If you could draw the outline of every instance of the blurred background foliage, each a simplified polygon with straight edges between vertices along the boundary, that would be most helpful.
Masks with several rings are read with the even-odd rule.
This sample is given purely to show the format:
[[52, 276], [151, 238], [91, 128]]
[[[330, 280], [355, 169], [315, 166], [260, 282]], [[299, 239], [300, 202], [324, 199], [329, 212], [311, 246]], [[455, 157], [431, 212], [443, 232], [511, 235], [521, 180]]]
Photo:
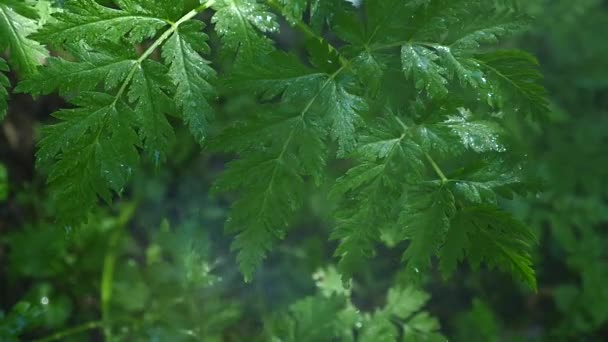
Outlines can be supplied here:
[[[400, 252], [385, 247], [346, 291], [331, 268], [333, 246], [325, 241], [332, 223], [328, 218], [331, 207], [322, 192], [313, 194], [293, 234], [270, 256], [251, 284], [244, 284], [229, 249], [230, 238], [221, 232], [229, 199], [211, 195], [209, 187], [227, 157], [201, 153], [187, 133], [179, 134], [169, 165], [158, 169], [153, 164], [143, 168], [123, 199], [95, 213], [86, 227], [68, 230], [53, 225], [52, 209], [45, 199], [44, 180], [32, 170], [36, 129], [62, 101], [51, 96], [35, 101], [17, 94], [11, 99], [10, 114], [2, 126], [0, 151], [0, 341], [45, 340], [77, 341], [109, 339], [128, 341], [240, 341], [244, 340], [311, 341], [349, 340], [355, 331], [360, 340], [375, 341], [396, 336], [378, 336], [372, 328], [388, 324], [425, 333], [423, 338], [411, 333], [409, 340], [442, 340], [437, 329], [454, 341], [598, 341], [608, 339], [608, 185], [608, 154], [605, 147], [608, 142], [608, 39], [608, 0], [517, 0], [536, 18], [530, 31], [505, 44], [531, 51], [539, 58], [552, 99], [552, 115], [541, 123], [510, 122], [522, 151], [530, 156], [533, 174], [541, 179], [542, 194], [506, 203], [516, 215], [533, 227], [540, 241], [535, 252], [539, 289], [535, 294], [502, 274], [486, 270], [472, 271], [465, 267], [448, 283], [437, 273], [428, 274], [424, 288], [430, 295], [407, 288], [395, 262]], [[223, 99], [221, 119], [239, 115], [252, 98]], [[293, 44], [293, 37], [280, 37], [284, 44]]]

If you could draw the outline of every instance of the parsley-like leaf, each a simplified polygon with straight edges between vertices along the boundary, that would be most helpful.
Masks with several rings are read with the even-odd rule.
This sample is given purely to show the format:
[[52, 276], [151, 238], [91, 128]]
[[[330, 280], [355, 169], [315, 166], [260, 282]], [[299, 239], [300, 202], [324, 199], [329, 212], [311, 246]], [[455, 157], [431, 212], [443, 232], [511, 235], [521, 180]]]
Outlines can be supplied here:
[[264, 34], [278, 31], [278, 24], [274, 15], [268, 11], [267, 7], [256, 0], [217, 0], [212, 8], [216, 11], [211, 22], [215, 24], [215, 29], [222, 39], [225, 53], [236, 55], [235, 62], [241, 62], [241, 60], [252, 62], [255, 57], [265, 54], [272, 50], [272, 43]]
[[36, 68], [47, 57], [48, 53], [44, 47], [38, 42], [29, 38], [29, 36], [37, 31], [38, 26], [35, 20], [25, 15], [35, 15], [33, 9], [26, 4], [9, 1], [0, 3], [0, 50], [10, 49], [11, 63], [14, 63], [15, 69], [25, 75], [33, 74], [36, 70]]
[[455, 204], [453, 194], [443, 186], [439, 185], [433, 185], [429, 186], [424, 186], [412, 189], [405, 195], [405, 207], [400, 216], [399, 225], [403, 227], [403, 235], [410, 243], [402, 257], [408, 262], [407, 266], [410, 273], [417, 276], [429, 267], [431, 257], [435, 255], [450, 225], [450, 220], [455, 212]]
[[488, 206], [478, 206], [465, 209], [458, 212], [452, 221], [452, 225], [448, 233], [440, 254], [441, 260], [441, 267], [445, 275], [449, 275], [455, 271], [458, 260], [462, 260], [465, 254], [468, 258], [469, 262], [473, 267], [478, 268], [483, 263], [510, 273], [527, 284], [531, 288], [536, 290], [536, 281], [529, 252], [536, 239], [528, 229], [509, 214]]
[[218, 145], [225, 149], [240, 153], [242, 159], [231, 163], [228, 170], [218, 182], [218, 187], [223, 190], [244, 189], [244, 195], [234, 204], [228, 228], [239, 233], [233, 246], [239, 251], [238, 260], [246, 279], [250, 279], [254, 270], [265, 256], [275, 238], [282, 238], [295, 212], [301, 206], [305, 177], [312, 177], [318, 184], [322, 178], [327, 152], [327, 136], [337, 139], [340, 153], [352, 148], [354, 136], [354, 126], [363, 103], [356, 95], [350, 94], [343, 84], [344, 80], [338, 79], [343, 69], [339, 69], [332, 73], [314, 73], [292, 57], [281, 53], [273, 53], [265, 60], [274, 66], [270, 70], [262, 63], [237, 70], [234, 74], [232, 85], [243, 89], [253, 89], [268, 100], [280, 95], [281, 100], [273, 118], [261, 121], [253, 120], [243, 128], [239, 125], [222, 137]]
[[[154, 7], [156, 0], [140, 2], [119, 1], [120, 8], [114, 9], [89, 0], [81, 2], [72, 2], [36, 36], [52, 44], [62, 44], [71, 55], [71, 59], [51, 58], [47, 67], [21, 83], [18, 90], [38, 94], [46, 94], [57, 90], [65, 96], [71, 97], [70, 102], [78, 108], [58, 112], [54, 115], [60, 122], [44, 128], [38, 155], [39, 165], [50, 167], [49, 184], [60, 213], [58, 221], [75, 225], [81, 223], [99, 197], [110, 202], [114, 194], [121, 194], [138, 162], [140, 149], [158, 164], [165, 159], [175, 133], [165, 115], [180, 114], [197, 140], [202, 141], [206, 132], [207, 120], [212, 114], [211, 105], [207, 102], [213, 93], [212, 85], [215, 74], [200, 54], [207, 51], [205, 35], [201, 33], [202, 24], [192, 18], [208, 6], [203, 5], [185, 14], [173, 23], [161, 17], [165, 13], [175, 17], [176, 12], [160, 10]], [[155, 36], [162, 27], [166, 27], [142, 54], [138, 54], [131, 43]], [[150, 58], [161, 46], [164, 63]], [[101, 28], [110, 24], [114, 25], [109, 31]]]
[[203, 51], [208, 50], [207, 45], [197, 46], [206, 41], [207, 36], [200, 32], [203, 25], [198, 22], [191, 22], [173, 35], [165, 44], [163, 48], [163, 56], [170, 64], [169, 75], [176, 87], [174, 99], [176, 104], [181, 108], [183, 118], [195, 138], [200, 142], [205, 138], [208, 120], [212, 116], [213, 110], [209, 102], [216, 95], [211, 82], [215, 81], [216, 74], [205, 59], [197, 52], [197, 48]]
[[127, 6], [120, 9], [116, 9], [104, 6], [93, 0], [68, 0], [64, 10], [53, 15], [57, 20], [46, 25], [36, 34], [34, 38], [56, 45], [67, 43], [76, 43], [82, 40], [90, 43], [105, 40], [116, 42], [123, 38], [127, 38], [131, 43], [140, 42], [147, 38], [151, 38], [162, 28], [169, 25], [168, 21], [145, 11], [141, 7]]

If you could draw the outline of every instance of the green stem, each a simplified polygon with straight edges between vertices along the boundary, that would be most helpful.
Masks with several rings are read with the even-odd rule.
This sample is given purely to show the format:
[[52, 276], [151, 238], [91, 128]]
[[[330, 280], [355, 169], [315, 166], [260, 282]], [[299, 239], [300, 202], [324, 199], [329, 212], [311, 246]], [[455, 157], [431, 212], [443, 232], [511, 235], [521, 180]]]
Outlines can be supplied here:
[[449, 180], [442, 171], [438, 165], [427, 152], [425, 155], [427, 159], [432, 166], [434, 170], [444, 184], [449, 182]]
[[68, 336], [77, 334], [102, 327], [103, 325], [102, 321], [91, 321], [93, 322], [88, 322], [81, 325], [63, 330], [55, 333], [46, 337], [34, 340], [33, 342], [45, 342], [61, 340]]
[[104, 335], [108, 341], [112, 339], [111, 323], [111, 312], [110, 308], [112, 293], [114, 274], [116, 262], [118, 255], [118, 249], [119, 243], [124, 232], [124, 228], [133, 217], [137, 206], [137, 202], [131, 202], [122, 211], [115, 224], [115, 229], [110, 238], [108, 245], [108, 249], [104, 258], [100, 289], [102, 322], [104, 327]]

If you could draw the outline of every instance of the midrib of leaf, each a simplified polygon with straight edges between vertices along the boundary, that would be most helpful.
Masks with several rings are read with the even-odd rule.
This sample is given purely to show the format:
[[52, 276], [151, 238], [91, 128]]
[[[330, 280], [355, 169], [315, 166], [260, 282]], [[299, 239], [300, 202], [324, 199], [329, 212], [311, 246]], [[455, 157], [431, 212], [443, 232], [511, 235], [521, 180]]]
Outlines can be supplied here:
[[[23, 59], [25, 61], [26, 52], [23, 47], [25, 44], [23, 38], [18, 33], [16, 28], [6, 12], [8, 10], [12, 10], [5, 5], [0, 4], [0, 13], [4, 19], [12, 34], [13, 38], [20, 42], [15, 44], [17, 49], [20, 51], [20, 55]], [[15, 48], [15, 46], [10, 46], [11, 49]]]
[[[237, 15], [239, 19], [240, 25], [248, 38], [250, 37], [250, 34], [252, 34], [252, 30], [247, 29], [248, 22], [244, 17], [241, 11], [239, 6], [236, 4], [234, 0], [230, 0], [230, 7], [234, 10]], [[252, 40], [252, 39], [247, 39], [246, 43], [248, 47], [246, 51], [252, 51], [255, 49], [251, 48]]]
[[[181, 63], [184, 67], [184, 70], [188, 71], [189, 67], [190, 67], [190, 63], [187, 63], [186, 57], [186, 52], [184, 48], [184, 43], [183, 38], [182, 40], [180, 36], [180, 39], [177, 40], [179, 44], [179, 49], [180, 53], [179, 55], [181, 62]], [[190, 90], [192, 86], [191, 80], [187, 72], [184, 76], [188, 83]]]

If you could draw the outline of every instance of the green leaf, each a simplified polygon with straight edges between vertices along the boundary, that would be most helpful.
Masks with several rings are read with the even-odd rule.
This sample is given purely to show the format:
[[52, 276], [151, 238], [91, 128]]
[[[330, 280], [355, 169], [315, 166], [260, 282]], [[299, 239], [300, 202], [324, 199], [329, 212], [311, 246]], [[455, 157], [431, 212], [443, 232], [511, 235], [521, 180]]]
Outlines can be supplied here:
[[[146, 11], [140, 6], [124, 6], [127, 8], [117, 9], [104, 6], [93, 0], [68, 0], [63, 11], [54, 14], [55, 21], [51, 21], [35, 34], [34, 38], [53, 45], [60, 45], [64, 43], [76, 43], [82, 40], [90, 44], [101, 42], [107, 40], [115, 42], [125, 38], [133, 44], [155, 36], [160, 29], [170, 24], [169, 20], [158, 17]], [[130, 1], [124, 1], [122, 5], [130, 3]]]
[[358, 122], [360, 113], [366, 111], [366, 103], [359, 97], [349, 93], [340, 82], [334, 82], [330, 77], [322, 87], [322, 93], [320, 102], [327, 120], [330, 121], [330, 136], [339, 144], [338, 152], [338, 156], [343, 156], [353, 150], [356, 145], [356, 136], [355, 132]]
[[[228, 170], [218, 182], [218, 188], [224, 191], [241, 189], [245, 192], [233, 206], [229, 229], [240, 233], [232, 246], [239, 251], [238, 260], [246, 279], [250, 279], [253, 271], [262, 260], [271, 246], [273, 238], [282, 238], [297, 209], [301, 206], [306, 178], [310, 177], [316, 184], [320, 184], [328, 152], [326, 140], [330, 137], [338, 142], [340, 154], [353, 146], [355, 122], [359, 119], [357, 111], [362, 104], [361, 99], [347, 91], [342, 80], [336, 79], [343, 70], [336, 71], [332, 74], [312, 72], [291, 56], [280, 53], [275, 53], [253, 65], [237, 67], [230, 80], [229, 86], [260, 94], [263, 102], [271, 102], [276, 109], [271, 110], [272, 114], [260, 119], [253, 117], [244, 125], [236, 125], [219, 139], [217, 145], [223, 149], [241, 154], [241, 159], [231, 163]], [[272, 69], [266, 67], [271, 61]]]
[[234, 55], [236, 63], [245, 62], [252, 62], [255, 58], [265, 54], [272, 50], [272, 42], [263, 34], [277, 32], [279, 27], [274, 14], [268, 12], [267, 7], [256, 0], [216, 0], [212, 7], [216, 12], [212, 19], [216, 31], [222, 40], [224, 52], [225, 54]]
[[404, 45], [401, 49], [402, 67], [406, 75], [415, 79], [417, 89], [426, 91], [432, 96], [443, 96], [447, 94], [448, 90], [446, 86], [448, 82], [445, 76], [447, 72], [444, 66], [438, 64], [439, 56], [435, 51], [426, 47], [417, 45]]
[[308, 7], [308, 0], [279, 0], [282, 6], [282, 12], [285, 17], [293, 23], [296, 23], [302, 20], [302, 16]]
[[331, 21], [337, 14], [352, 10], [352, 6], [348, 1], [342, 0], [310, 0], [310, 16], [309, 21], [312, 29], [318, 34], [323, 32], [325, 25], [330, 23]]
[[358, 340], [364, 342], [388, 342], [397, 340], [399, 333], [398, 327], [391, 322], [389, 314], [382, 312], [373, 315], [371, 318], [367, 319], [363, 326]]
[[438, 332], [440, 327], [439, 322], [435, 317], [430, 316], [430, 314], [426, 312], [422, 312], [416, 315], [403, 326], [404, 334], [404, 342], [410, 342], [423, 341], [442, 342], [447, 339]]
[[[350, 44], [344, 50], [355, 61], [358, 68], [364, 75], [367, 82], [374, 79], [373, 75], [385, 72], [391, 63], [388, 51], [397, 48], [401, 48], [401, 61], [402, 69], [409, 78], [413, 79], [417, 89], [426, 91], [430, 96], [436, 98], [446, 96], [452, 82], [457, 80], [463, 85], [468, 85], [480, 91], [489, 102], [494, 101], [489, 78], [484, 75], [486, 71], [473, 56], [483, 45], [494, 44], [502, 37], [518, 31], [527, 26], [528, 18], [514, 9], [511, 5], [496, 6], [492, 2], [472, 0], [447, 1], [443, 0], [413, 1], [392, 1], [365, 1], [366, 21], [364, 29], [360, 29], [359, 21], [355, 15], [341, 15], [336, 22], [335, 28], [338, 35]], [[407, 24], [402, 23], [405, 17], [409, 18]]]
[[494, 87], [490, 90], [501, 107], [514, 112], [521, 112], [522, 114], [537, 117], [541, 117], [548, 112], [547, 92], [541, 83], [542, 79], [542, 75], [538, 70], [538, 63], [536, 59], [529, 54], [522, 51], [514, 50], [508, 50], [484, 54], [477, 56], [476, 59], [480, 64], [482, 68], [491, 80]]
[[477, 269], [481, 263], [485, 263], [490, 267], [495, 267], [514, 276], [528, 285], [531, 289], [536, 290], [536, 280], [529, 250], [536, 243], [536, 239], [529, 229], [509, 214], [489, 206], [478, 206], [459, 210], [454, 218], [440, 253], [441, 269], [446, 277], [455, 271], [458, 260], [462, 260], [466, 254], [470, 264]]
[[522, 175], [522, 169], [520, 164], [514, 168], [510, 165], [511, 161], [498, 158], [492, 158], [482, 162], [472, 164], [468, 167], [453, 175], [454, 181], [451, 183], [454, 194], [458, 199], [471, 204], [496, 204], [499, 197], [507, 199], [512, 199], [514, 194], [519, 194], [523, 195], [534, 190], [533, 184]]
[[[239, 233], [232, 244], [234, 250], [238, 251], [237, 260], [246, 280], [251, 280], [253, 273], [265, 257], [275, 239], [283, 237], [297, 209], [301, 206], [304, 188], [304, 176], [320, 177], [325, 162], [326, 146], [319, 137], [324, 135], [319, 124], [298, 113], [294, 117], [283, 114], [264, 125], [238, 127], [228, 131], [216, 141], [216, 145], [229, 149], [237, 146], [239, 153], [241, 145], [231, 146], [231, 141], [243, 138], [241, 132], [247, 136], [255, 137], [255, 144], [247, 139], [246, 155], [240, 159], [229, 163], [228, 168], [216, 183], [216, 190], [227, 191], [238, 189], [244, 190], [240, 198], [233, 204], [230, 217], [227, 223], [227, 231]], [[268, 126], [275, 134], [270, 135], [262, 133]], [[266, 147], [259, 145], [260, 138], [265, 139]]]
[[429, 298], [428, 294], [425, 293], [412, 287], [394, 287], [389, 290], [385, 307], [375, 312], [372, 316], [367, 318], [360, 336], [360, 341], [393, 341], [397, 340], [400, 333], [397, 325], [402, 326], [403, 341], [443, 341], [446, 339], [439, 334], [439, 322], [427, 312], [422, 310]]
[[400, 215], [399, 225], [403, 230], [403, 235], [410, 243], [402, 257], [407, 263], [408, 273], [416, 277], [430, 266], [431, 257], [435, 255], [444, 240], [450, 226], [450, 221], [456, 212], [453, 194], [442, 185], [433, 184], [410, 189], [406, 194], [403, 202], [404, 208]]
[[[312, 276], [316, 280], [323, 283], [317, 287], [321, 293], [296, 302], [289, 307], [289, 312], [277, 315], [266, 323], [266, 329], [270, 337], [287, 341], [396, 341], [400, 334], [400, 330], [404, 332], [404, 338], [409, 341], [415, 341], [424, 340], [437, 341], [446, 340], [438, 333], [439, 327], [438, 320], [422, 309], [429, 298], [428, 294], [413, 287], [396, 287], [389, 289], [385, 307], [377, 308], [373, 312], [362, 312], [354, 306], [350, 299], [350, 291], [344, 292], [338, 275], [331, 266], [328, 269], [319, 271]], [[354, 329], [357, 330], [355, 340]]]
[[183, 28], [170, 37], [163, 47], [163, 56], [170, 65], [169, 75], [176, 87], [174, 98], [175, 103], [180, 107], [183, 119], [198, 142], [202, 143], [206, 135], [209, 118], [213, 117], [213, 109], [209, 101], [215, 97], [215, 92], [211, 83], [216, 79], [216, 74], [207, 61], [197, 52], [197, 48], [207, 50], [206, 45], [198, 46], [208, 38], [200, 32], [203, 23], [191, 22], [188, 26]]
[[368, 136], [364, 137], [351, 156], [361, 163], [348, 170], [345, 175], [338, 179], [331, 192], [332, 197], [341, 201], [336, 213], [337, 225], [331, 237], [340, 241], [335, 253], [340, 258], [339, 267], [345, 281], [350, 279], [355, 272], [360, 269], [362, 263], [374, 255], [374, 244], [379, 240], [382, 228], [397, 219], [401, 194], [407, 180], [418, 180], [424, 167], [422, 163], [422, 152], [418, 145], [412, 143], [394, 116], [391, 120], [379, 120], [377, 124], [371, 127]]
[[[187, 0], [175, 0], [171, 1], [159, 0], [114, 0], [115, 3], [122, 9], [130, 13], [139, 13], [159, 18], [163, 18], [175, 22], [187, 11], [188, 7], [192, 7], [192, 2]], [[199, 2], [204, 3], [204, 0]]]
[[[64, 44], [70, 57], [50, 59], [48, 65], [37, 75], [30, 76], [19, 85], [19, 91], [27, 91], [33, 94], [47, 94], [57, 90], [64, 96], [74, 97], [70, 101], [77, 109], [59, 111], [56, 115], [60, 123], [46, 127], [39, 145], [38, 160], [41, 167], [50, 166], [49, 186], [60, 212], [59, 221], [74, 225], [81, 223], [100, 197], [110, 203], [114, 194], [121, 194], [138, 162], [140, 149], [157, 164], [164, 161], [174, 137], [174, 131], [165, 115], [177, 115], [182, 117], [197, 140], [202, 141], [212, 109], [208, 101], [214, 93], [210, 83], [215, 77], [215, 72], [199, 54], [208, 51], [202, 23], [192, 18], [206, 6], [200, 6], [177, 19], [185, 6], [184, 2], [175, 3], [175, 10], [168, 10], [168, 4], [157, 0], [135, 2], [128, 0], [117, 1], [120, 9], [110, 8], [89, 0], [81, 2], [72, 1], [39, 35], [53, 44]], [[155, 36], [161, 27], [168, 27], [139, 56], [133, 44]], [[162, 48], [162, 61], [151, 60], [157, 48]], [[164, 15], [171, 19], [158, 19]], [[109, 30], [104, 25], [113, 25]]]
[[33, 95], [45, 95], [57, 91], [64, 96], [83, 91], [95, 90], [101, 83], [107, 91], [113, 90], [120, 86], [131, 70], [136, 66], [137, 62], [134, 52], [119, 45], [108, 44], [102, 47], [92, 47], [83, 43], [71, 46], [68, 50], [75, 60], [73, 61], [55, 57], [49, 58], [46, 67], [40, 69], [39, 73], [31, 76], [22, 81], [15, 90], [19, 92], [27, 92]]
[[297, 323], [293, 341], [311, 341], [332, 340], [332, 337], [336, 338], [339, 337], [341, 328], [337, 323], [336, 317], [345, 306], [344, 298], [336, 296], [328, 298], [322, 297], [318, 299], [314, 297], [309, 297], [290, 306], [290, 313]]
[[452, 134], [457, 136], [464, 147], [477, 153], [490, 152], [506, 152], [506, 147], [500, 141], [499, 137], [505, 133], [502, 128], [498, 123], [486, 120], [472, 120], [471, 112], [459, 107], [459, 113], [456, 115], [452, 115], [442, 124], [450, 130]]
[[35, 73], [37, 66], [41, 64], [48, 55], [46, 49], [38, 42], [29, 38], [31, 34], [35, 33], [38, 28], [36, 21], [28, 17], [24, 16], [23, 12], [29, 12], [33, 11], [30, 7], [24, 4], [14, 4], [12, 1], [7, 3], [0, 3], [0, 50], [9, 49], [11, 58], [10, 60], [16, 70], [24, 75], [29, 75]]
[[313, 278], [318, 291], [324, 296], [328, 298], [334, 296], [339, 296], [350, 297], [351, 293], [351, 287], [346, 287], [342, 281], [339, 273], [335, 267], [331, 266], [326, 268], [320, 269], [313, 274]]
[[174, 138], [173, 129], [164, 114], [173, 112], [173, 102], [166, 92], [172, 88], [169, 87], [170, 81], [167, 76], [167, 71], [165, 66], [159, 63], [151, 61], [144, 61], [134, 74], [132, 84], [129, 90], [128, 96], [131, 103], [135, 103], [134, 109], [135, 119], [139, 128], [139, 135], [143, 144], [143, 148], [156, 163], [164, 162], [171, 143]]
[[53, 115], [62, 122], [45, 127], [38, 154], [39, 163], [44, 164], [52, 161], [48, 182], [57, 208], [59, 222], [68, 225], [76, 225], [85, 220], [86, 216], [97, 201], [97, 195], [107, 201], [111, 200], [111, 191], [120, 194], [138, 162], [138, 154], [136, 147], [140, 142], [133, 128], [134, 114], [121, 100], [116, 102], [114, 97], [100, 93], [85, 93], [71, 102], [79, 108], [60, 111]]
[[391, 314], [401, 319], [405, 320], [411, 317], [413, 314], [422, 309], [431, 296], [413, 287], [406, 287], [404, 288], [393, 288], [389, 289], [385, 310]]

